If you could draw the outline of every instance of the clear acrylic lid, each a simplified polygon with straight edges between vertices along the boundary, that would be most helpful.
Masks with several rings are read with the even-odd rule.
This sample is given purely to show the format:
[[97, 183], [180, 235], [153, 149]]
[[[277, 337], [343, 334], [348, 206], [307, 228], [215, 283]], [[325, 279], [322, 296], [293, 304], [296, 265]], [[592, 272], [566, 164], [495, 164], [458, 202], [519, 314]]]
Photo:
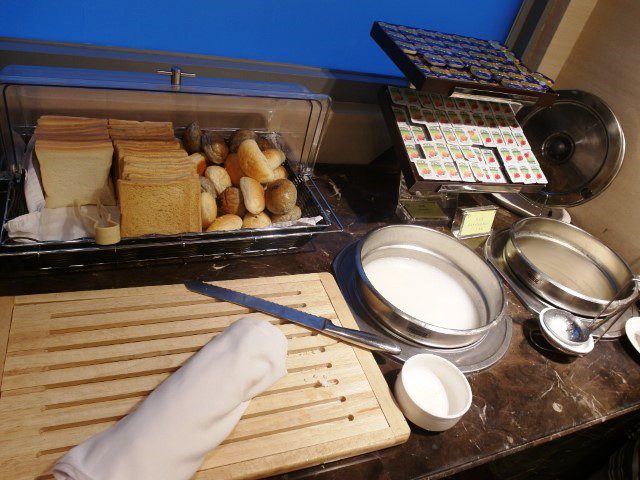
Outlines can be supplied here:
[[310, 92], [306, 87], [294, 84], [199, 77], [181, 79], [181, 86], [172, 85], [169, 77], [153, 73], [145, 73], [28, 66], [8, 66], [0, 71], [0, 162], [1, 170], [15, 174], [22, 170], [21, 161], [24, 144], [32, 133], [38, 118], [42, 115], [61, 115], [155, 121], [172, 121], [178, 135], [189, 123], [198, 120], [202, 128], [229, 133], [239, 128], [277, 134], [277, 142], [285, 149], [290, 166], [297, 174], [306, 175], [313, 171], [331, 102], [329, 96]]

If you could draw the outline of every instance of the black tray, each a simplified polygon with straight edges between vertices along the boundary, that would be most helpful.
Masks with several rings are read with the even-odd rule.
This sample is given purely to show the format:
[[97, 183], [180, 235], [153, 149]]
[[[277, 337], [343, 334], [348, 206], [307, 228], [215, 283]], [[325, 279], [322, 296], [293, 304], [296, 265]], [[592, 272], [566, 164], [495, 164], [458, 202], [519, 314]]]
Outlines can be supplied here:
[[540, 106], [551, 105], [557, 97], [557, 93], [552, 90], [545, 92], [538, 92], [495, 85], [484, 84], [480, 82], [473, 82], [451, 79], [443, 79], [426, 76], [407, 56], [403, 51], [384, 30], [378, 23], [374, 21], [371, 32], [371, 36], [411, 83], [419, 90], [450, 96], [455, 93], [478, 98], [490, 98], [494, 100], [512, 100], [524, 104], [536, 104]]

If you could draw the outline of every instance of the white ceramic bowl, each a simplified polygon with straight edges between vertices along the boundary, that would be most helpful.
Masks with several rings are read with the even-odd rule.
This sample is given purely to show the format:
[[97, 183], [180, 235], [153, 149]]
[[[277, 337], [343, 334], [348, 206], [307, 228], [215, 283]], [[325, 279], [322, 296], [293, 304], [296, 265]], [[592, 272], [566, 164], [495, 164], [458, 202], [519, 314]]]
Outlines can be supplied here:
[[453, 363], [436, 355], [428, 354], [418, 354], [406, 361], [396, 381], [394, 390], [396, 399], [404, 416], [417, 426], [430, 431], [444, 431], [454, 426], [470, 407], [472, 400], [472, 394], [470, 386], [465, 376]]
[[625, 331], [628, 338], [633, 347], [640, 353], [640, 317], [632, 317], [627, 320], [625, 324]]

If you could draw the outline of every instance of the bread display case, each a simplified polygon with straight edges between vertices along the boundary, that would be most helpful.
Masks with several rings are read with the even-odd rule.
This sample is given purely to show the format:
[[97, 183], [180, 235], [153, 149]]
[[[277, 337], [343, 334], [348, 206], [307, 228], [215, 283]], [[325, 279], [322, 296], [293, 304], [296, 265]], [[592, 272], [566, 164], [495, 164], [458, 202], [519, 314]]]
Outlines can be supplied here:
[[[341, 229], [340, 224], [313, 181], [314, 166], [330, 107], [330, 97], [312, 93], [304, 87], [292, 84], [209, 78], [168, 79], [157, 74], [40, 67], [10, 66], [0, 71], [0, 197], [2, 201], [2, 230], [0, 234], [0, 271], [64, 268], [102, 264], [123, 264], [136, 261], [186, 260], [293, 251], [317, 234]], [[113, 133], [129, 124], [152, 136], [156, 125], [173, 125], [173, 137], [161, 141], [187, 151], [183, 138], [186, 128], [195, 123], [204, 137], [223, 139], [223, 146], [238, 129], [249, 131], [257, 140], [281, 152], [283, 162], [278, 171], [295, 185], [300, 221], [274, 222], [264, 229], [264, 212], [258, 212], [240, 229], [125, 236], [115, 244], [101, 245], [91, 236], [61, 239], [44, 234], [39, 236], [17, 235], [10, 221], [24, 217], [44, 229], [44, 211], [48, 215], [65, 205], [80, 216], [78, 205], [53, 203], [47, 194], [57, 188], [57, 198], [78, 197], [81, 184], [95, 181], [103, 170], [81, 174], [80, 169], [66, 166], [67, 175], [47, 175], [48, 164], [57, 161], [57, 152], [45, 151], [43, 145], [55, 145], [61, 128], [75, 118], [74, 129], [66, 130], [64, 153], [76, 150], [78, 141], [93, 148], [78, 165], [84, 167], [104, 153], [104, 131], [108, 132], [114, 145], [113, 163], [106, 182], [117, 196], [122, 179], [118, 174], [118, 144]], [[158, 182], [158, 178], [177, 178], [174, 166], [160, 168], [174, 177], [158, 177], [158, 166], [151, 166], [145, 172], [140, 159], [130, 178], [156, 177], [146, 183]], [[146, 210], [140, 207], [143, 195], [136, 190], [129, 201], [137, 209], [124, 220], [141, 222]], [[29, 178], [38, 178], [48, 203], [35, 208]], [[119, 219], [118, 205], [105, 208], [97, 201], [85, 200], [82, 204], [96, 203]], [[148, 211], [152, 221], [159, 222], [159, 207], [151, 204]], [[180, 208], [164, 212], [167, 218], [182, 214]], [[136, 136], [128, 143], [126, 148], [138, 148]], [[216, 166], [199, 153], [204, 166]], [[198, 206], [196, 225], [200, 222], [206, 228]], [[169, 197], [162, 194], [157, 198], [160, 203]], [[184, 200], [186, 193], [171, 193]], [[34, 143], [36, 127], [42, 131]], [[76, 125], [78, 119], [92, 124]], [[40, 156], [48, 163], [37, 163]]]

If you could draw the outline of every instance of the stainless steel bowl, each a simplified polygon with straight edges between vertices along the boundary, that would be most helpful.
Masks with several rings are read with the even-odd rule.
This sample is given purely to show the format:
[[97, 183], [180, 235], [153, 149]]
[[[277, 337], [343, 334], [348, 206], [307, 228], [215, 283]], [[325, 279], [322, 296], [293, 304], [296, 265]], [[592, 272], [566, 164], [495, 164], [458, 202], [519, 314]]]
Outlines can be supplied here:
[[[577, 227], [554, 219], [539, 217], [524, 218], [512, 225], [504, 250], [505, 259], [512, 272], [535, 293], [552, 304], [581, 316], [592, 317], [597, 315], [626, 283], [627, 284], [633, 275], [627, 263], [616, 253], [593, 236]], [[621, 300], [613, 303], [606, 313], [616, 310], [634, 295], [636, 287], [631, 285]]]
[[[452, 237], [434, 230], [414, 225], [391, 225], [374, 230], [358, 242], [355, 253], [357, 287], [363, 301], [377, 320], [385, 327], [403, 337], [423, 345], [447, 348], [456, 348], [469, 345], [481, 339], [500, 322], [506, 311], [506, 299], [500, 279], [491, 267], [472, 250]], [[373, 285], [365, 272], [365, 267], [369, 262], [382, 257], [410, 258], [424, 262], [437, 268], [454, 278], [472, 299], [481, 322], [481, 327], [464, 330], [446, 328], [416, 319], [388, 301]]]

